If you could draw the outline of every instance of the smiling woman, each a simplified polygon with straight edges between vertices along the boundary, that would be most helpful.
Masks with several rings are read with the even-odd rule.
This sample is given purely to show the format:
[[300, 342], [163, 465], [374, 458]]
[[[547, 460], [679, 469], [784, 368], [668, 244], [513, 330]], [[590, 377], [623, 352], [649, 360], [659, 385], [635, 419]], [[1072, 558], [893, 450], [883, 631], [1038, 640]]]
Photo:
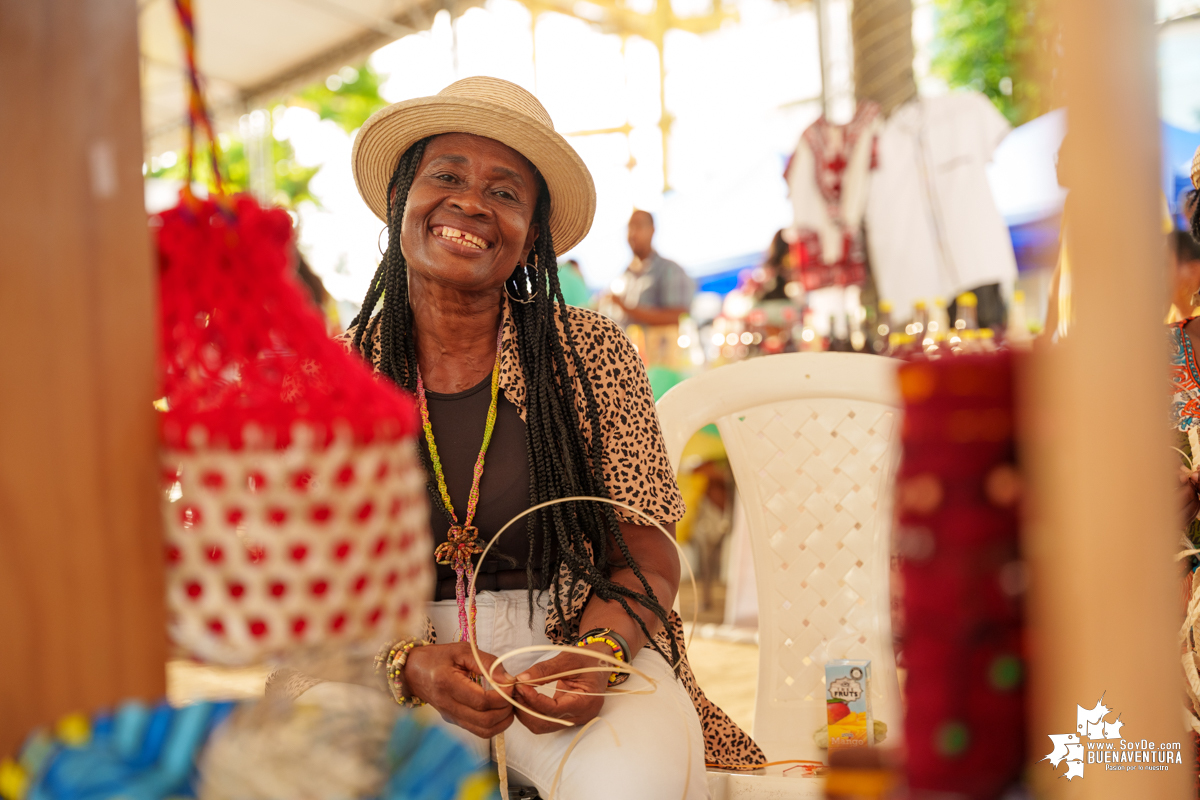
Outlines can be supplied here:
[[[506, 730], [509, 777], [547, 792], [576, 731], [517, 710], [498, 691], [482, 689], [466, 635], [473, 628], [486, 666], [508, 649], [537, 644], [578, 645], [578, 653], [510, 660], [497, 672], [502, 690], [541, 714], [580, 724], [600, 716], [617, 735], [597, 731], [582, 738], [561, 778], [560, 796], [583, 799], [613, 796], [611, 776], [620, 773], [627, 798], [705, 797], [704, 761], [745, 765], [762, 763], [762, 751], [697, 688], [684, 654], [681, 620], [671, 611], [681, 568], [673, 545], [652, 527], [608, 504], [573, 501], [538, 510], [507, 531], [481, 567], [477, 586], [465, 581], [483, 544], [510, 519], [540, 502], [592, 495], [621, 501], [672, 529], [684, 508], [667, 458], [644, 368], [628, 338], [606, 317], [564, 304], [555, 259], [584, 238], [596, 203], [591, 175], [533, 96], [507, 81], [476, 77], [453, 84], [435, 97], [406, 101], [380, 111], [363, 126], [353, 148], [355, 178], [364, 200], [389, 225], [389, 246], [345, 342], [397, 385], [417, 393], [425, 435], [421, 452], [427, 472], [439, 583], [425, 638], [393, 643], [379, 658], [398, 702], [430, 704], [486, 747], [486, 738]], [[659, 682], [652, 695], [604, 694], [627, 676], [592, 671], [553, 682], [548, 676], [601, 663], [590, 652], [614, 655]], [[644, 678], [635, 675], [624, 688], [636, 690]]]

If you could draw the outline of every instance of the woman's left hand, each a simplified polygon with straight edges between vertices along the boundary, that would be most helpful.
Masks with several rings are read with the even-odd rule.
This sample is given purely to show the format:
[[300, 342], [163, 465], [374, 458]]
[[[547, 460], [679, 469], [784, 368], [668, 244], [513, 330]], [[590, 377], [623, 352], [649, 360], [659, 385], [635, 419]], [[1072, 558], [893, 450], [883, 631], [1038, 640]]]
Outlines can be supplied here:
[[[553, 658], [535, 665], [517, 676], [512, 697], [537, 712], [579, 725], [583, 725], [598, 715], [602, 709], [610, 671], [584, 673], [556, 679], [558, 686], [553, 698], [536, 691], [535, 685], [548, 682], [545, 678], [555, 674], [589, 667], [608, 665], [588, 655], [588, 649], [611, 654], [612, 650], [603, 644], [579, 648], [579, 653], [561, 653]], [[515, 712], [517, 719], [536, 735], [564, 730], [567, 726], [537, 718], [518, 708]], [[592, 693], [597, 696], [573, 694], [563, 690]]]

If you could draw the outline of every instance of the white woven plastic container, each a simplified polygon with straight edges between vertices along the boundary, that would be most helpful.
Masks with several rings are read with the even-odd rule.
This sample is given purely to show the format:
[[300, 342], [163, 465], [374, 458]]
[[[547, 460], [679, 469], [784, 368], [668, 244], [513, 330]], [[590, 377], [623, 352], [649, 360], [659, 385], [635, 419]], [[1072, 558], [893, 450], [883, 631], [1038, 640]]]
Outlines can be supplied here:
[[316, 643], [373, 643], [413, 633], [434, 582], [424, 477], [411, 438], [355, 446], [348, 435], [338, 437], [328, 448], [312, 448], [309, 437], [296, 436], [289, 448], [162, 450], [169, 628], [172, 640], [196, 659], [228, 665], [250, 664]]

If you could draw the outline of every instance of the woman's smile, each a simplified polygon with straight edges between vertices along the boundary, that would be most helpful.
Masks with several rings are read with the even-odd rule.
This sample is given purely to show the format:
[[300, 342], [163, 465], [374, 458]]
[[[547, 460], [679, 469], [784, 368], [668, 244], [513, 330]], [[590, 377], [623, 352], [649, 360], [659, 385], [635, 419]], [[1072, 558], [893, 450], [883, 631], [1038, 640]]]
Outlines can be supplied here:
[[434, 225], [431, 232], [455, 252], [471, 254], [471, 251], [481, 252], [490, 248], [493, 244], [481, 236], [447, 225]]

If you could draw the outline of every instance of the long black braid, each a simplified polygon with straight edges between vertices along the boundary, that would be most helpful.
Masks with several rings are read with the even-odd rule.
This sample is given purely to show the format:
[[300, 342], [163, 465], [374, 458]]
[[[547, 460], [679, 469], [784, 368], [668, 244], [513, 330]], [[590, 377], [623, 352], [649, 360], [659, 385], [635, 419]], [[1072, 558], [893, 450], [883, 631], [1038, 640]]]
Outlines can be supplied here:
[[[539, 174], [539, 197], [533, 218], [540, 231], [534, 245], [535, 263], [517, 265], [504, 286], [510, 297], [525, 301], [509, 303], [518, 343], [519, 361], [526, 385], [526, 444], [530, 473], [530, 505], [571, 496], [608, 497], [600, 458], [589, 444], [577, 409], [581, 406], [594, 443], [602, 441], [599, 408], [592, 384], [578, 351], [557, 274], [557, 262], [550, 231], [550, 196]], [[669, 631], [668, 615], [628, 548], [613, 506], [606, 503], [569, 501], [532, 512], [527, 527], [529, 554], [526, 567], [528, 591], [549, 589], [558, 619], [567, 620], [561, 600], [589, 586], [602, 600], [618, 602], [660, 654], [672, 664], [679, 660], [678, 643], [670, 636], [670, 653], [664, 652], [629, 602], [635, 602], [650, 610]], [[408, 284], [407, 263], [401, 251], [401, 226], [408, 195], [429, 138], [412, 145], [400, 158], [388, 187], [388, 247], [354, 321], [353, 347], [370, 361], [376, 330], [380, 339], [379, 369], [399, 386], [416, 391], [417, 359]], [[615, 566], [629, 566], [644, 589], [636, 592], [611, 580], [610, 573]], [[433, 482], [433, 472], [423, 448], [418, 448], [427, 474], [427, 488], [433, 504], [451, 519]], [[620, 564], [609, 555], [609, 536], [620, 550]], [[541, 543], [541, 569], [536, 571], [532, 557]], [[568, 585], [561, 587], [560, 569], [565, 564]], [[577, 396], [572, 370], [583, 392], [582, 404]], [[373, 312], [382, 299], [379, 314]]]
[[1190, 230], [1191, 234], [1196, 241], [1200, 243], [1200, 188], [1189, 192], [1185, 206], [1191, 208], [1190, 223]]

